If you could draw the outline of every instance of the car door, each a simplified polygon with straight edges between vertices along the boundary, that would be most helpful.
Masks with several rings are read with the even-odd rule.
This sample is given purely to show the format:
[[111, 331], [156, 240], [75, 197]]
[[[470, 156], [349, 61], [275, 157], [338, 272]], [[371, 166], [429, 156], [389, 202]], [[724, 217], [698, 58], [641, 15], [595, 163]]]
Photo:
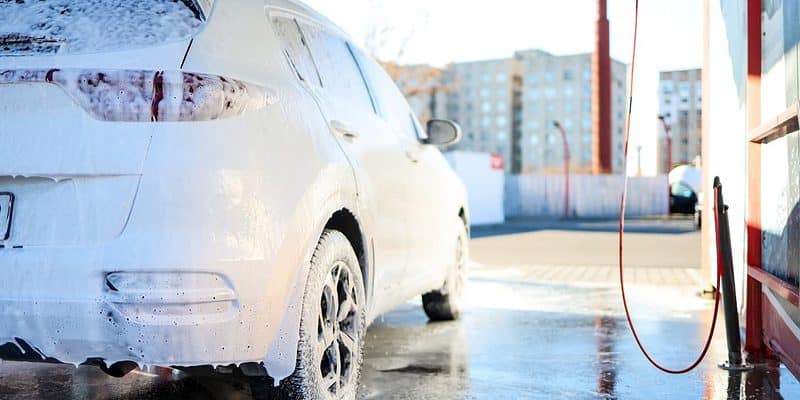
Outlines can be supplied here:
[[[408, 230], [403, 201], [408, 183], [401, 170], [406, 162], [404, 154], [400, 152], [394, 138], [378, 121], [373, 100], [346, 41], [315, 22], [298, 16], [275, 15], [272, 20], [287, 42], [287, 50], [294, 53], [290, 58], [310, 57], [315, 67], [313, 71], [307, 71], [306, 85], [315, 98], [328, 123], [331, 132], [337, 139], [353, 168], [357, 184], [360, 204], [359, 217], [369, 220], [366, 225], [371, 227], [371, 231], [366, 233], [374, 245], [375, 271], [374, 283], [376, 289], [389, 293], [400, 284], [407, 260]], [[379, 302], [383, 296], [376, 296]]]
[[414, 213], [409, 218], [414, 253], [410, 255], [406, 275], [408, 279], [413, 279], [425, 287], [429, 282], [440, 278], [451, 260], [447, 257], [454, 257], [451, 251], [456, 239], [453, 224], [457, 216], [457, 210], [446, 210], [448, 195], [443, 192], [451, 188], [443, 171], [450, 168], [437, 146], [422, 143], [422, 139], [426, 138], [427, 134], [420, 125], [415, 115], [409, 110], [408, 117], [411, 121], [410, 129], [403, 133], [406, 137], [406, 150], [412, 158], [415, 166], [414, 181], [411, 194], [418, 204]]
[[441, 233], [441, 225], [438, 221], [444, 217], [437, 212], [441, 201], [440, 191], [443, 190], [435, 165], [435, 155], [442, 156], [435, 147], [423, 144], [420, 139], [426, 137], [404, 96], [382, 67], [368, 57], [356, 51], [358, 60], [367, 77], [379, 107], [379, 112], [394, 137], [404, 158], [403, 172], [409, 182], [403, 201], [405, 205], [405, 216], [409, 231], [407, 268], [404, 277], [407, 283], [403, 285], [406, 289], [413, 291], [426, 284], [426, 277], [438, 275], [437, 264], [441, 269], [441, 264], [437, 258]]

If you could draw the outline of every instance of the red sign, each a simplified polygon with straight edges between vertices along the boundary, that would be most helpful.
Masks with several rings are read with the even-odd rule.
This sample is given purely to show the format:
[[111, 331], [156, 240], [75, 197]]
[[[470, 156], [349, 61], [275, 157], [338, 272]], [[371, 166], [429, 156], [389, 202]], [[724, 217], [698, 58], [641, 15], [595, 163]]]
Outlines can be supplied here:
[[502, 154], [498, 153], [491, 153], [490, 160], [491, 169], [496, 170], [504, 170], [504, 159]]

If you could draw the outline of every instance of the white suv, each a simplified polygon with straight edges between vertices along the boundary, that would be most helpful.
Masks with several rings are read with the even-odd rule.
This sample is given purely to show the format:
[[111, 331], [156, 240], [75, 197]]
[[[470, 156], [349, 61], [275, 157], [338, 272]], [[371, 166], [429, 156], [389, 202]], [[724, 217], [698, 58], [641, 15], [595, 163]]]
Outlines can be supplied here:
[[0, 326], [0, 358], [98, 365], [112, 375], [123, 375], [137, 365], [187, 367], [210, 366], [274, 380], [289, 394], [317, 398], [351, 398], [355, 394], [366, 327], [376, 316], [422, 292], [425, 312], [434, 320], [457, 318], [467, 252], [468, 224], [465, 190], [435, 145], [454, 144], [461, 130], [450, 121], [432, 120], [424, 131], [390, 78], [331, 22], [294, 0], [262, 0], [51, 0], [0, 2]]

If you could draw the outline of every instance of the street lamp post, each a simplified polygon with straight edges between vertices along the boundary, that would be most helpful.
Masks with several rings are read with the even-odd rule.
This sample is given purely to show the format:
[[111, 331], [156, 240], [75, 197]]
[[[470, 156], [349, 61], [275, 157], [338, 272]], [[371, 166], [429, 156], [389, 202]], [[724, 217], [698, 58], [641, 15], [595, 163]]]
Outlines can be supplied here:
[[553, 121], [553, 126], [558, 129], [561, 135], [564, 149], [563, 151], [564, 171], [565, 190], [564, 191], [564, 201], [563, 218], [570, 218], [570, 213], [569, 200], [570, 196], [569, 192], [570, 188], [570, 182], [569, 178], [570, 172], [569, 167], [570, 157], [569, 144], [568, 144], [566, 132], [558, 121]]
[[642, 146], [638, 144], [637, 149], [637, 176], [642, 176], [641, 158]]
[[666, 145], [666, 173], [669, 174], [672, 166], [672, 144], [671, 127], [667, 121], [665, 115], [659, 115], [658, 118], [661, 121], [665, 131]]
[[667, 201], [669, 213], [671, 208], [670, 201], [671, 203], [671, 188], [669, 184], [669, 174], [671, 169], [672, 163], [672, 143], [671, 128], [664, 115], [659, 115], [658, 118], [661, 121], [665, 131], [666, 145], [666, 170], [668, 184], [667, 189], [668, 194]]

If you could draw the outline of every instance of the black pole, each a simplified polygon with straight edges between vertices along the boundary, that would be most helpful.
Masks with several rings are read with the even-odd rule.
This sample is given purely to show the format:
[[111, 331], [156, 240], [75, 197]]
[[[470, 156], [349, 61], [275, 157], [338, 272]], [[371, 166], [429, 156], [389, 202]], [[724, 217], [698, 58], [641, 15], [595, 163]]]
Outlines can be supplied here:
[[719, 366], [725, 369], [746, 369], [750, 368], [742, 360], [741, 344], [739, 320], [733, 266], [731, 242], [728, 214], [728, 207], [724, 205], [721, 182], [719, 177], [714, 178], [715, 207], [718, 237], [717, 244], [718, 260], [721, 264], [722, 270], [721, 284], [724, 315], [725, 319], [728, 353], [728, 362]]

